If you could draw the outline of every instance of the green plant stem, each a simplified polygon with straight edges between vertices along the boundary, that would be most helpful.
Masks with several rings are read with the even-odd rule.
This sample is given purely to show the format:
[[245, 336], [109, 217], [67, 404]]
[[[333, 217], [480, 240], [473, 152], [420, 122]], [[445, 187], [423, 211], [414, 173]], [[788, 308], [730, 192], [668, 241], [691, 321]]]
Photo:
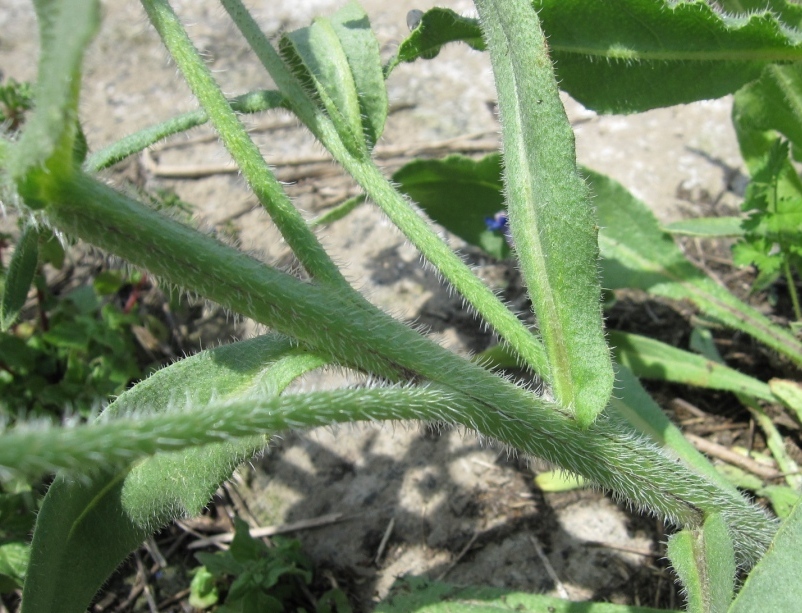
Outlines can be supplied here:
[[317, 108], [303, 89], [295, 80], [280, 57], [251, 16], [239, 0], [221, 0], [223, 4], [297, 115], [366, 193], [442, 275], [521, 357], [523, 361], [544, 379], [548, 380], [548, 365], [542, 344], [526, 327], [454, 253], [383, 175], [369, 156], [357, 157], [343, 144], [330, 120]]
[[315, 278], [339, 287], [347, 286], [347, 281], [317, 240], [298, 211], [292, 204], [271, 172], [258, 149], [249, 136], [216, 83], [169, 4], [166, 0], [141, 0], [151, 21], [193, 92], [198, 99], [231, 155], [260, 202], [269, 213], [287, 243], [309, 273]]
[[[557, 406], [448, 351], [370, 305], [352, 300], [352, 290], [304, 282], [268, 267], [239, 252], [174, 221], [166, 218], [77, 171], [72, 181], [49, 187], [54, 203], [48, 209], [49, 218], [59, 228], [144, 267], [169, 282], [199, 294], [298, 339], [325, 359], [399, 382], [429, 380], [452, 401], [430, 407], [432, 412], [387, 414], [378, 408], [364, 413], [366, 419], [405, 418], [432, 419], [460, 423], [514, 447], [582, 475], [635, 503], [682, 525], [699, 525], [706, 513], [723, 512], [744, 565], [753, 564], [770, 540], [774, 525], [758, 509], [670, 459], [622, 423], [602, 419], [589, 430], [583, 430]], [[336, 404], [339, 416], [310, 417], [315, 424], [350, 420], [359, 414]], [[202, 442], [209, 426], [206, 422], [182, 444]], [[2, 443], [3, 465], [14, 461], [5, 435]], [[236, 421], [248, 418], [244, 410], [231, 419], [232, 435], [239, 431]], [[149, 443], [152, 449], [171, 444], [168, 435], [157, 437], [161, 443]], [[299, 420], [286, 426], [309, 425]], [[206, 414], [207, 406], [196, 412]]]
[[[87, 172], [94, 173], [109, 167], [141, 151], [168, 137], [205, 124], [209, 119], [208, 114], [201, 108], [177, 116], [156, 125], [151, 126], [122, 138], [111, 145], [88, 156], [83, 166]], [[242, 113], [255, 113], [286, 106], [286, 102], [279, 92], [272, 90], [258, 90], [241, 95], [229, 101], [232, 111]]]
[[796, 321], [798, 322], [802, 321], [802, 309], [800, 309], [800, 303], [789, 261], [790, 260], [786, 257], [783, 262], [783, 267], [789, 292], [792, 302]]

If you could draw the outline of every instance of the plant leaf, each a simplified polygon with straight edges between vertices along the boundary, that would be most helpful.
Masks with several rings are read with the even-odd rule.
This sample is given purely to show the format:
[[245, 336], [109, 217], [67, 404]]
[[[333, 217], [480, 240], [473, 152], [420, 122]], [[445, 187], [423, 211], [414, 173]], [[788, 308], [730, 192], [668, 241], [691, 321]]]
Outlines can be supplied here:
[[[653, 108], [724, 96], [758, 77], [769, 63], [802, 58], [802, 33], [786, 25], [764, 6], [748, 15], [727, 15], [716, 11], [709, 3], [702, 0], [668, 3], [663, 0], [612, 0], [588, 3], [584, 0], [534, 0], [534, 5], [548, 39], [560, 87], [588, 108], [609, 113], [639, 112]], [[387, 67], [392, 68], [399, 62], [435, 56], [443, 44], [454, 41], [463, 41], [478, 49], [478, 23], [455, 14], [428, 14], [423, 15], [420, 26], [400, 45], [398, 55]]]
[[563, 107], [536, 12], [523, 0], [477, 0], [476, 4], [489, 50], [497, 87], [503, 138], [506, 198], [511, 230], [523, 277], [532, 301], [539, 331], [547, 354], [551, 385], [557, 402], [572, 413], [581, 427], [589, 427], [606, 405], [612, 391], [614, 376], [602, 325], [598, 271], [598, 230], [586, 185], [577, 172], [573, 132]]
[[743, 303], [713, 281], [689, 262], [677, 247], [669, 235], [661, 231], [652, 212], [616, 181], [598, 173], [584, 169], [593, 193], [600, 225], [604, 228], [599, 237], [604, 288], [635, 288], [677, 300], [689, 300], [705, 314], [732, 328], [744, 331], [802, 366], [802, 344], [789, 332], [777, 326], [755, 309]]
[[433, 59], [438, 55], [443, 45], [452, 42], [460, 41], [479, 51], [484, 51], [486, 48], [477, 19], [462, 17], [451, 9], [436, 7], [425, 12], [412, 32], [400, 45], [396, 54], [387, 65], [384, 72], [388, 75], [397, 66], [402, 63], [415, 61], [417, 59]]
[[38, 265], [38, 251], [39, 231], [35, 226], [29, 225], [23, 231], [17, 242], [4, 282], [2, 300], [0, 304], [0, 330], [4, 332], [15, 322], [21, 309], [24, 305]]
[[798, 160], [802, 155], [802, 65], [782, 65], [772, 64], [765, 68], [758, 79], [737, 91], [734, 98], [732, 115], [742, 154], [751, 174], [761, 164], [761, 160], [768, 152], [778, 133], [782, 135], [793, 144], [794, 156]]
[[742, 225], [743, 219], [740, 217], [727, 217], [710, 217], [696, 218], [677, 221], [664, 226], [663, 230], [673, 235], [678, 235], [693, 236], [707, 238], [719, 238], [743, 236], [744, 232]]
[[[81, 79], [81, 63], [84, 51], [99, 25], [99, 2], [95, 0], [39, 0], [34, 3], [40, 27], [40, 54], [38, 76], [35, 93], [35, 109], [26, 124], [10, 163], [10, 174], [17, 181], [19, 190], [29, 206], [39, 207], [48, 199], [38, 192], [57, 176], [69, 175], [73, 167], [73, 150], [78, 131], [77, 108]], [[46, 181], [35, 180], [34, 175]]]
[[691, 385], [740, 393], [771, 402], [777, 401], [768, 385], [762, 382], [716, 362], [644, 336], [616, 331], [609, 331], [608, 334], [615, 359], [620, 363], [630, 369], [636, 376], [649, 379], [656, 379]]
[[[144, 538], [160, 526], [177, 517], [197, 514], [207, 503], [212, 494], [238, 464], [264, 447], [266, 440], [262, 435], [157, 455], [129, 466], [110, 466], [82, 481], [59, 475], [50, 487], [37, 520], [32, 547], [31, 564], [23, 595], [22, 613], [53, 610], [83, 612], [97, 590], [116, 567]], [[120, 396], [101, 416], [102, 420], [145, 411], [203, 410], [204, 404], [214, 399], [278, 395], [296, 376], [323, 364], [317, 357], [303, 354], [287, 337], [271, 334], [197, 354], [160, 371]], [[191, 398], [183, 396], [190, 384]]]
[[[498, 613], [514, 611], [524, 613], [658, 613], [658, 609], [608, 603], [582, 602], [572, 602], [549, 596], [525, 593], [503, 588], [483, 587], [461, 587], [433, 581], [420, 577], [405, 577], [396, 581], [387, 597], [375, 607], [375, 613], [451, 613], [457, 611], [467, 613]], [[660, 613], [669, 613], [662, 609]]]
[[744, 585], [730, 608], [728, 613], [751, 613], [755, 611], [793, 611], [797, 609], [802, 598], [802, 584], [799, 580], [799, 553], [802, 549], [802, 501], [798, 501], [788, 517], [781, 525], [768, 551], [748, 576]]
[[726, 524], [719, 514], [714, 514], [706, 519], [703, 526], [699, 529], [682, 531], [669, 538], [667, 553], [686, 591], [689, 613], [725, 613], [733, 599], [734, 580], [736, 571], [732, 543], [726, 529]]
[[488, 229], [485, 220], [504, 209], [503, 189], [500, 154], [493, 154], [477, 160], [460, 155], [452, 155], [439, 160], [413, 160], [397, 171], [392, 178], [400, 190], [408, 195], [425, 210], [430, 218], [470, 244], [481, 248], [494, 257], [501, 259], [509, 255], [510, 249], [504, 237]]
[[352, 154], [359, 156], [365, 149], [365, 143], [370, 149], [383, 131], [388, 106], [377, 41], [371, 30], [367, 16], [357, 4], [352, 2], [335, 14], [331, 19], [317, 18], [312, 25], [284, 35], [280, 42], [280, 51], [300, 82], [311, 84], [315, 94], [336, 127], [344, 143]]
[[769, 381], [769, 386], [773, 394], [780, 399], [783, 404], [792, 411], [792, 413], [798, 422], [802, 425], [802, 386], [799, 382], [775, 378]]

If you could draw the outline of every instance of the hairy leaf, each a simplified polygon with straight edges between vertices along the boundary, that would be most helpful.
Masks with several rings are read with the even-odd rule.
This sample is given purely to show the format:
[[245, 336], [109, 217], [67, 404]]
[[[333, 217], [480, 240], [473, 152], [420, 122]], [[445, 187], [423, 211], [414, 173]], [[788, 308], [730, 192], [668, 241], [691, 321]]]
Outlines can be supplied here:
[[802, 549], [802, 501], [798, 501], [788, 518], [781, 525], [768, 552], [750, 574], [728, 613], [751, 613], [755, 611], [795, 611], [802, 600], [802, 584], [799, 580], [799, 553]]
[[736, 567], [733, 555], [732, 543], [726, 529], [726, 525], [721, 516], [714, 514], [705, 520], [703, 527], [692, 530], [685, 530], [669, 538], [667, 553], [685, 589], [689, 613], [725, 613], [732, 601]]
[[[23, 613], [53, 610], [82, 612], [109, 574], [149, 534], [173, 518], [198, 514], [221, 482], [228, 478], [235, 466], [266, 446], [265, 436], [252, 436], [240, 439], [157, 455], [131, 465], [98, 467], [82, 480], [60, 475], [50, 487], [37, 520], [32, 547], [31, 564], [23, 596]], [[299, 351], [289, 339], [273, 334], [203, 352], [163, 369], [119, 397], [99, 418], [100, 422], [142, 412], [201, 411], [210, 400], [274, 396], [281, 392], [296, 376], [323, 364], [318, 358]]]
[[367, 16], [359, 6], [352, 2], [336, 13], [331, 19], [317, 18], [311, 26], [290, 32], [283, 37], [280, 44], [282, 54], [298, 79], [312, 86], [315, 95], [322, 104], [350, 152], [358, 156], [365, 146], [372, 147], [383, 131], [388, 106], [377, 42], [371, 30]]
[[0, 330], [4, 332], [15, 323], [18, 315], [24, 304], [38, 265], [38, 252], [39, 230], [34, 226], [28, 226], [23, 231], [17, 242], [16, 247], [7, 271], [3, 288], [2, 302], [0, 304]]
[[[41, 50], [35, 96], [35, 110], [27, 122], [10, 163], [10, 174], [18, 183], [20, 191], [29, 206], [38, 207], [45, 198], [40, 192], [48, 183], [44, 178], [67, 174], [72, 170], [74, 144], [78, 135], [77, 108], [81, 76], [81, 63], [85, 49], [99, 25], [99, 2], [95, 0], [40, 0], [35, 3], [40, 27]], [[33, 180], [35, 174], [40, 180]]]
[[[764, 7], [747, 15], [730, 15], [718, 12], [705, 0], [670, 3], [663, 0], [608, 0], [604, 2], [588, 2], [584, 0], [534, 0], [534, 5], [546, 34], [560, 87], [587, 107], [602, 112], [626, 113], [723, 96], [759, 77], [764, 67], [773, 62], [802, 60], [802, 35]], [[463, 41], [478, 49], [478, 24], [456, 14], [446, 15], [443, 8], [436, 14], [424, 14], [419, 27], [400, 45], [398, 56], [388, 66], [422, 57], [434, 57], [442, 44], [454, 41]]]
[[489, 50], [497, 86], [503, 138], [506, 198], [511, 230], [523, 277], [533, 304], [539, 332], [546, 350], [552, 388], [558, 403], [571, 412], [581, 426], [587, 427], [605, 407], [611, 394], [614, 375], [601, 319], [600, 288], [596, 263], [598, 258], [597, 227], [586, 184], [577, 172], [573, 132], [563, 107], [536, 13], [525, 0], [477, 0], [476, 4]]

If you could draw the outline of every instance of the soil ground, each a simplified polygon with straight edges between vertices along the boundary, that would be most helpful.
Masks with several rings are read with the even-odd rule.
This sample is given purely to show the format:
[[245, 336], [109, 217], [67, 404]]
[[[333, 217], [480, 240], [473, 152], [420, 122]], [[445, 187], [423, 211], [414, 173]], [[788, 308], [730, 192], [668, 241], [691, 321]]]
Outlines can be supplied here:
[[[186, 567], [195, 566], [191, 553], [179, 546], [167, 567], [147, 576], [148, 591], [135, 568], [157, 548], [167, 551], [186, 529], [229, 528], [226, 509], [234, 509], [254, 525], [284, 525], [323, 517], [322, 526], [292, 532], [315, 562], [324, 587], [342, 586], [357, 611], [369, 611], [398, 577], [413, 573], [460, 584], [494, 585], [567, 597], [662, 607], [680, 607], [681, 599], [663, 560], [665, 527], [592, 490], [543, 493], [532, 480], [543, 467], [481, 441], [469, 433], [389, 424], [381, 428], [357, 426], [288, 433], [277, 439], [264, 457], [241, 469], [213, 502], [207, 515], [165, 530], [131, 562], [128, 578], [113, 581], [96, 610], [147, 610], [147, 590], [161, 610], [185, 610]], [[730, 118], [728, 98], [630, 116], [597, 116], [566, 96], [567, 111], [576, 131], [579, 162], [619, 180], [652, 207], [661, 221], [735, 211], [745, 182]], [[487, 56], [454, 44], [436, 59], [399, 67], [388, 82], [392, 113], [377, 151], [389, 173], [415, 155], [499, 148], [492, 77]], [[88, 56], [81, 118], [92, 150], [195, 105], [136, 2], [104, 1], [104, 24]], [[374, 207], [367, 205], [321, 232], [321, 238], [336, 260], [347, 266], [349, 279], [376, 303], [402, 319], [424, 327], [443, 345], [465, 354], [488, 348], [493, 339], [421, 262], [416, 252]], [[169, 188], [194, 205], [198, 223], [234, 238], [243, 248], [287, 268], [293, 264], [288, 250], [238, 174], [219, 171], [229, 160], [209, 129], [171, 140], [109, 171], [109, 180], [148, 189]], [[289, 115], [278, 112], [246, 119], [259, 146], [296, 203], [310, 218], [359, 192], [331, 162], [316, 162], [322, 151]], [[270, 86], [270, 81], [220, 8], [210, 1], [173, 2], [228, 95]], [[0, 67], [7, 78], [31, 79], [35, 76], [36, 30], [31, 5], [21, 0], [0, 0]], [[608, 325], [656, 335], [681, 346], [690, 331], [688, 307], [646, 300], [641, 296], [624, 296], [609, 316]], [[339, 0], [284, 0], [253, 5], [255, 17], [269, 35], [306, 25], [314, 15], [335, 11]], [[365, 5], [386, 58], [407, 32], [406, 11], [429, 8], [432, 2], [365, 0]], [[702, 394], [668, 386], [651, 387], [666, 407], [679, 396], [732, 424], [742, 414], [735, 399], [725, 394]], [[462, 252], [491, 286], [522, 306], [525, 300], [510, 262], [495, 262], [466, 247]], [[249, 321], [227, 326], [224, 315], [207, 307], [208, 324], [201, 338], [207, 346], [261, 331]], [[303, 378], [298, 389], [319, 389], [359, 380], [336, 371]], [[718, 270], [741, 295], [748, 294], [749, 278], [725, 264]], [[711, 245], [685, 244], [695, 259], [710, 265]], [[469, 1], [440, 2], [464, 14], [472, 10]], [[767, 367], [765, 357], [744, 361], [747, 371]], [[718, 245], [719, 253], [728, 258], [727, 245]], [[730, 440], [744, 433], [736, 424]], [[169, 177], [193, 172], [195, 179]]]

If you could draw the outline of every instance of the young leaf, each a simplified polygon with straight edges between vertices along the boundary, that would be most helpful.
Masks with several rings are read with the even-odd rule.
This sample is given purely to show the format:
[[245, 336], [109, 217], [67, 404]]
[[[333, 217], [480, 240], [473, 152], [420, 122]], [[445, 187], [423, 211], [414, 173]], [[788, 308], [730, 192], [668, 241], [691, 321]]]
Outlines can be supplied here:
[[545, 42], [535, 11], [523, 0], [477, 0], [476, 4], [489, 50], [497, 87], [504, 148], [505, 181], [509, 219], [522, 273], [530, 295], [549, 363], [551, 385], [558, 403], [573, 414], [581, 426], [588, 427], [605, 407], [611, 394], [614, 375], [602, 325], [598, 271], [598, 232], [586, 185], [577, 172], [573, 132], [562, 105]]
[[314, 95], [322, 104], [350, 152], [359, 157], [367, 148], [372, 148], [383, 130], [388, 104], [379, 55], [378, 44], [370, 28], [367, 16], [357, 4], [349, 3], [330, 19], [318, 18], [308, 27], [291, 32], [283, 36], [280, 43], [281, 53], [299, 81], [313, 85]]
[[0, 331], [5, 332], [15, 321], [24, 304], [38, 265], [38, 251], [39, 231], [35, 226], [31, 225], [25, 228], [20, 236], [7, 271], [3, 289], [2, 301], [0, 305]]
[[751, 613], [755, 611], [792, 611], [797, 610], [802, 599], [802, 583], [799, 579], [799, 553], [802, 549], [802, 500], [797, 503], [789, 516], [781, 525], [768, 552], [749, 575], [728, 613]]
[[755, 166], [742, 208], [751, 214], [743, 223], [745, 234], [743, 241], [733, 247], [734, 263], [741, 265], [755, 264], [760, 272], [754, 283], [754, 290], [763, 289], [775, 281], [790, 263], [797, 264], [802, 263], [802, 184], [788, 157], [788, 143], [777, 139], [761, 164]]
[[669, 540], [667, 554], [685, 589], [689, 613], [725, 613], [733, 599], [734, 578], [736, 570], [732, 545], [725, 523], [719, 515], [715, 514], [708, 517], [700, 529], [686, 530], [672, 536]]
[[[78, 480], [62, 475], [51, 485], [38, 516], [32, 546], [31, 563], [23, 594], [22, 613], [54, 610], [83, 612], [97, 590], [120, 562], [150, 533], [173, 518], [199, 513], [216, 489], [239, 463], [250, 457], [267, 443], [264, 436], [252, 436], [241, 439], [157, 455], [131, 466], [121, 465], [99, 468], [88, 478]], [[298, 375], [324, 364], [317, 357], [301, 353], [289, 339], [273, 334], [203, 352], [163, 369], [122, 395], [106, 409], [100, 421], [148, 410], [153, 412], [202, 411], [210, 400], [273, 396], [278, 394]], [[188, 383], [191, 387], [190, 398], [183, 395]]]

